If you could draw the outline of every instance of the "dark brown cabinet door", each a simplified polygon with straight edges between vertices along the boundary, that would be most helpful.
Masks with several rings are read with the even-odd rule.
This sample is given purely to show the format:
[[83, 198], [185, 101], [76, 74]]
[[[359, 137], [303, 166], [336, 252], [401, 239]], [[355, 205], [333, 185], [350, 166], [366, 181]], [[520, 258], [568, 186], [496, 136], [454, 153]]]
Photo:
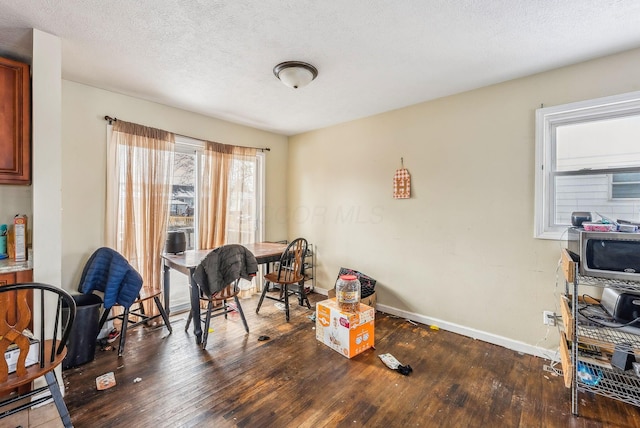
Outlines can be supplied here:
[[30, 84], [29, 65], [4, 58], [0, 58], [0, 184], [30, 184], [31, 180], [30, 120]]
[[[33, 282], [33, 272], [30, 268], [29, 270], [5, 273], [0, 273], [0, 287], [17, 283]], [[15, 302], [15, 297], [10, 299], [10, 302], [7, 320], [10, 324], [15, 324], [17, 315], [17, 304], [11, 302]], [[20, 394], [25, 394], [31, 390], [31, 383], [18, 388], [17, 391]], [[29, 306], [33, 312], [33, 296], [31, 291], [28, 296]], [[29, 329], [33, 330], [33, 322], [30, 322]]]
[[[20, 283], [32, 282], [33, 278], [33, 270], [25, 270], [16, 272], [4, 273], [0, 274], [0, 287], [13, 284]], [[8, 318], [10, 322], [15, 322], [15, 318], [17, 314], [17, 305], [11, 304], [9, 310], [9, 318]], [[32, 302], [32, 298], [31, 296], [28, 302]], [[32, 303], [28, 305], [32, 308]], [[28, 328], [32, 328], [31, 324]]]

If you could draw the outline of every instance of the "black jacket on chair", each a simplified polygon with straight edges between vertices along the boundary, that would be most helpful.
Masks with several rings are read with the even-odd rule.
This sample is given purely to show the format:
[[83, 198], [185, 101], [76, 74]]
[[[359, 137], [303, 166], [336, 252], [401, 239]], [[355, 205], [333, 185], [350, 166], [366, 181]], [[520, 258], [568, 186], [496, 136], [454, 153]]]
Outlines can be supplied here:
[[201, 262], [196, 268], [194, 273], [193, 278], [200, 288], [203, 294], [209, 297], [213, 294], [221, 290], [239, 278], [250, 280], [256, 273], [258, 269], [258, 265], [255, 256], [248, 249], [241, 245], [237, 244], [229, 244], [217, 248], [211, 251]]

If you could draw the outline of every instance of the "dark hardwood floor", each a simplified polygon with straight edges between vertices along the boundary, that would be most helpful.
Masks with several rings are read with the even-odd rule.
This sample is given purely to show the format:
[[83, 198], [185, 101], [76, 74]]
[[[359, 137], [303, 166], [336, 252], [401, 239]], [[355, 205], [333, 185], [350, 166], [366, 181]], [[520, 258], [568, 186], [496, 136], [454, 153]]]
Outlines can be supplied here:
[[[192, 332], [184, 332], [186, 313], [172, 316], [173, 335], [165, 329], [136, 328], [130, 331], [124, 356], [118, 359], [117, 351], [97, 351], [95, 361], [63, 372], [67, 393], [65, 398], [75, 427], [104, 427], [127, 426], [153, 427], [411, 427], [640, 427], [640, 409], [600, 396], [580, 393], [580, 417], [571, 416], [570, 391], [564, 387], [562, 379], [543, 370], [544, 360], [470, 338], [412, 323], [378, 312], [375, 323], [376, 347], [349, 360], [316, 340], [313, 322], [307, 317], [314, 312], [293, 304], [290, 323], [284, 322], [284, 313], [276, 309], [269, 300], [256, 316], [257, 297], [241, 301], [252, 333], [246, 335], [238, 315], [214, 318], [208, 346], [205, 352], [196, 346]], [[377, 356], [383, 353], [392, 353], [401, 363], [412, 365], [413, 373], [408, 377], [387, 368]], [[95, 377], [111, 371], [115, 373], [117, 386], [103, 391], [96, 391]], [[326, 297], [314, 293], [312, 303]], [[257, 341], [260, 335], [269, 335], [271, 340]]]

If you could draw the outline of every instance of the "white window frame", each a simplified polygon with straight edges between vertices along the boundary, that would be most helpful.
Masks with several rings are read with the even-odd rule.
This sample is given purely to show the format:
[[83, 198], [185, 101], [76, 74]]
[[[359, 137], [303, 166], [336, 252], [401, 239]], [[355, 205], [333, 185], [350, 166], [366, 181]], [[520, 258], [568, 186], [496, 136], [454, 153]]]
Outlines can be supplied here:
[[[540, 108], [536, 110], [536, 132], [535, 141], [536, 147], [534, 235], [535, 238], [557, 240], [566, 238], [567, 225], [558, 225], [552, 224], [555, 210], [553, 185], [555, 158], [555, 128], [562, 125], [613, 118], [628, 115], [640, 115], [640, 91], [549, 107]], [[637, 171], [637, 169], [620, 169], [600, 170], [601, 173]], [[584, 174], [597, 174], [598, 170], [588, 170]]]

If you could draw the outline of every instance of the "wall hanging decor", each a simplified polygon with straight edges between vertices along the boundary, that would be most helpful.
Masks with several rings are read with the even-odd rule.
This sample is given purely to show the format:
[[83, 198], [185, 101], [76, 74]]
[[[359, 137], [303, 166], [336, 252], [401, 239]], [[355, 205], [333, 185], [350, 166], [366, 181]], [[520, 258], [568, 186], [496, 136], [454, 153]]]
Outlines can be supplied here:
[[403, 159], [401, 157], [401, 168], [396, 171], [394, 177], [393, 193], [393, 197], [397, 199], [406, 199], [410, 198], [410, 183], [411, 179], [408, 170], [404, 168]]

